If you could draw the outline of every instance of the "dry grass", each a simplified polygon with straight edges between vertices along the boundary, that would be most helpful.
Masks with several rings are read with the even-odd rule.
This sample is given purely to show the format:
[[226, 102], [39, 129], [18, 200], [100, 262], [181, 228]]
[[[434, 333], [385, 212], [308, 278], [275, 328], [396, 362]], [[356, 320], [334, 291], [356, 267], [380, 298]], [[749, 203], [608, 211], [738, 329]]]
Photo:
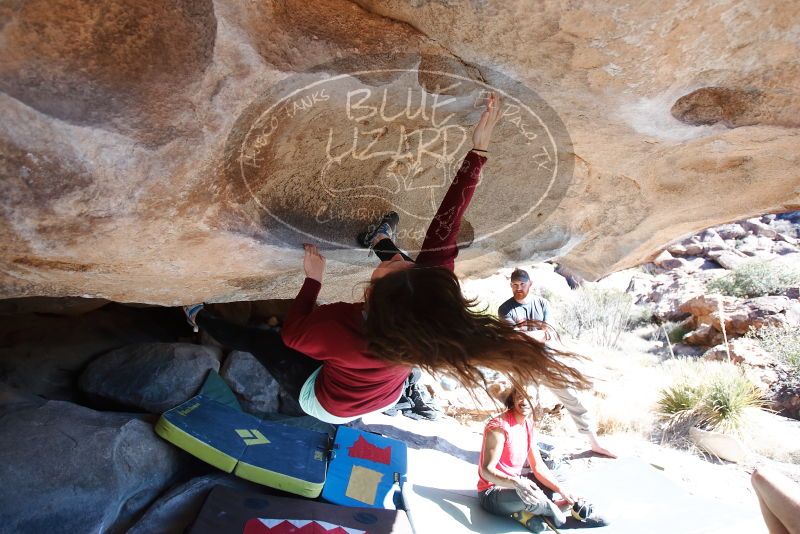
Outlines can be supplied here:
[[730, 296], [747, 298], [779, 294], [787, 288], [800, 284], [800, 269], [783, 264], [759, 260], [751, 260], [734, 269], [729, 273], [708, 283], [707, 287], [710, 292], [717, 292]]
[[[584, 370], [596, 379], [594, 391], [585, 396], [587, 405], [594, 417], [599, 434], [637, 435], [648, 441], [670, 446], [713, 461], [688, 439], [688, 430], [699, 420], [686, 414], [667, 418], [661, 417], [659, 406], [660, 392], [690, 378], [702, 381], [719, 375], [722, 367], [729, 371], [735, 367], [731, 364], [671, 358], [665, 346], [665, 333], [673, 341], [679, 341], [686, 327], [679, 323], [663, 325], [647, 324], [632, 330], [636, 323], [636, 311], [627, 296], [588, 288], [573, 292], [576, 298], [559, 301], [549, 294], [558, 327], [567, 348], [591, 357]], [[716, 380], [723, 385], [708, 388], [706, 413], [701, 423], [712, 427], [736, 429], [745, 443], [751, 443], [753, 450], [772, 458], [795, 461], [800, 454], [776, 437], [776, 447], [767, 447], [764, 439], [757, 439], [749, 425], [750, 413], [764, 414], [767, 419], [776, 417], [759, 410], [751, 411], [746, 407], [759, 402], [745, 382]], [[567, 411], [543, 414], [537, 425], [543, 432], [555, 436], [580, 437]], [[499, 303], [500, 295], [486, 285], [481, 300], [490, 304], [490, 310]], [[465, 423], [474, 424], [485, 417], [480, 408], [473, 414], [464, 414]], [[716, 412], [724, 414], [716, 420], [707, 414]], [[677, 394], [672, 401], [678, 406], [683, 402]], [[759, 428], [758, 433], [764, 434], [769, 431]]]
[[752, 329], [747, 333], [747, 337], [755, 339], [761, 348], [772, 354], [780, 361], [786, 364], [798, 372], [800, 372], [800, 331], [796, 328], [784, 325], [767, 325], [757, 330]]
[[[585, 355], [591, 359], [583, 366], [585, 371], [596, 380], [593, 391], [584, 393], [584, 400], [597, 425], [598, 434], [633, 433], [649, 439], [654, 421], [653, 409], [657, 398], [657, 388], [653, 385], [661, 383], [662, 375], [659, 370], [657, 357], [642, 350], [614, 350], [592, 347], [587, 344], [568, 343], [569, 348]], [[549, 423], [552, 433], [559, 435], [570, 435], [576, 432], [574, 424], [568, 413], [563, 411], [556, 416], [551, 416]], [[642, 342], [638, 348], [644, 348], [649, 344], [630, 334], [623, 334], [620, 339], [623, 344]]]
[[630, 329], [634, 322], [636, 309], [631, 296], [623, 292], [612, 290], [581, 287], [574, 292], [575, 298], [569, 301], [561, 301], [554, 304], [557, 328], [562, 332], [575, 338], [601, 348], [618, 348], [621, 334]]
[[[597, 381], [594, 395], [589, 396], [589, 406], [596, 419], [599, 434], [637, 435], [647, 440], [687, 452], [711, 462], [718, 463], [717, 459], [698, 448], [688, 437], [689, 428], [698, 423], [696, 417], [678, 416], [666, 421], [660, 418], [658, 411], [659, 391], [682, 381], [692, 380], [731, 383], [714, 377], [721, 375], [740, 377], [739, 370], [733, 364], [682, 359], [659, 359], [660, 355], [647, 352], [648, 341], [631, 334], [623, 334], [621, 342], [625, 349], [612, 351], [582, 347], [582, 352], [593, 354], [595, 362], [603, 367], [603, 380]], [[800, 463], [800, 423], [779, 417], [760, 409], [748, 407], [751, 403], [745, 402], [740, 412], [737, 432], [744, 443], [756, 453], [781, 462]], [[575, 427], [567, 412], [546, 418], [544, 423], [553, 435], [576, 435]], [[723, 387], [723, 402], [726, 397]]]
[[636, 367], [630, 366], [613, 383], [613, 390], [605, 393], [601, 391], [596, 397], [594, 414], [596, 419], [598, 434], [610, 434], [619, 432], [636, 433], [644, 437], [649, 437], [654, 423], [654, 408], [657, 398], [655, 393], [658, 389], [652, 386], [661, 380], [657, 367]]

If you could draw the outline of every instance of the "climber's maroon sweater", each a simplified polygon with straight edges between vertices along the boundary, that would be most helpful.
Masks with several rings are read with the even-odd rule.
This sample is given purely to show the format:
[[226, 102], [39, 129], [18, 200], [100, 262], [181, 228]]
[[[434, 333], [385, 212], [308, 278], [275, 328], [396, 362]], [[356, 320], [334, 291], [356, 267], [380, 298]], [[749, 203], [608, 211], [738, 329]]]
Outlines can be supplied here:
[[[336, 303], [314, 307], [322, 284], [310, 278], [306, 278], [286, 317], [281, 334], [286, 345], [324, 363], [316, 379], [315, 392], [318, 401], [330, 414], [340, 417], [358, 416], [386, 407], [398, 398], [403, 384], [410, 371], [410, 367], [388, 364], [369, 355], [364, 334], [364, 303]], [[456, 239], [463, 215], [469, 204], [479, 180], [480, 172], [486, 158], [470, 150], [461, 166], [426, 233], [426, 237], [416, 263], [426, 266], [442, 266], [452, 270], [457, 252]]]

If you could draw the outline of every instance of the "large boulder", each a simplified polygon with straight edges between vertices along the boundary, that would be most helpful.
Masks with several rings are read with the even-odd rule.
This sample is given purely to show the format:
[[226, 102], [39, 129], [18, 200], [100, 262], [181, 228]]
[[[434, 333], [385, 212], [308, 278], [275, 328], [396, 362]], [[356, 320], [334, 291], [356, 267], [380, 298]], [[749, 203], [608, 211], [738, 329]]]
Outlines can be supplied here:
[[717, 345], [724, 340], [723, 334], [708, 324], [701, 324], [691, 331], [685, 334], [682, 339], [683, 342], [691, 345], [704, 346], [712, 346]]
[[[0, 323], [0, 382], [51, 399], [76, 401], [81, 396], [76, 383], [81, 372], [90, 361], [102, 354], [128, 344], [172, 340], [182, 332], [188, 331], [174, 310], [159, 308], [134, 308], [117, 304], [109, 304], [85, 313], [73, 315], [72, 298], [62, 307], [49, 298], [47, 302], [39, 301], [35, 303], [37, 312], [3, 316]], [[30, 311], [32, 302], [26, 302], [23, 310]], [[65, 310], [70, 310], [68, 315], [60, 314]], [[59, 314], [50, 313], [59, 309]]]
[[[756, 2], [719, 5], [700, 0], [628, 3], [621, 12], [618, 1], [532, 3], [528, 0], [486, 0], [462, 3], [395, 0], [265, 0], [253, 3], [230, 0], [109, 0], [101, 6], [87, 0], [5, 2], [0, 33], [4, 55], [0, 67], [0, 296], [83, 296], [166, 305], [293, 297], [302, 282], [301, 243], [311, 240], [324, 244], [335, 284], [324, 284], [322, 300], [349, 299], [373, 260], [355, 248], [354, 233], [396, 202], [405, 210], [400, 246], [413, 250], [469, 142], [469, 127], [479, 119], [475, 103], [488, 85], [509, 94], [482, 181], [467, 215], [475, 242], [459, 256], [459, 272], [485, 275], [518, 263], [553, 259], [587, 281], [650, 260], [669, 242], [712, 225], [800, 207], [796, 176], [800, 155], [796, 19], [800, 17], [798, 2]], [[377, 113], [366, 117], [342, 98], [308, 85], [333, 80], [372, 98], [354, 107]], [[292, 83], [310, 91], [282, 101]], [[413, 110], [424, 95], [426, 110]], [[381, 109], [384, 89], [391, 97]]]
[[740, 222], [741, 226], [746, 230], [757, 236], [767, 238], [770, 240], [775, 240], [779, 238], [779, 233], [764, 222], [763, 222], [758, 218], [753, 218]]
[[714, 345], [722, 341], [724, 323], [725, 334], [730, 338], [746, 334], [751, 329], [758, 329], [766, 325], [796, 327], [800, 325], [800, 303], [783, 296], [768, 296], [745, 299], [730, 297], [706, 295], [700, 295], [683, 302], [678, 309], [682, 313], [691, 315], [696, 330], [685, 337], [685, 341], [693, 344]]
[[742, 265], [747, 262], [745, 254], [732, 250], [721, 250], [719, 251], [710, 251], [707, 256], [719, 264], [722, 268], [730, 270], [734, 269]]
[[729, 357], [731, 362], [758, 367], [764, 367], [775, 363], [775, 359], [770, 354], [760, 347], [757, 341], [749, 338], [738, 338], [731, 340], [726, 346], [724, 343], [715, 346], [707, 350], [703, 355], [704, 359], [715, 361], [726, 361]]
[[742, 225], [737, 223], [731, 223], [717, 226], [716, 230], [720, 237], [727, 241], [728, 240], [734, 240], [746, 236], [748, 232], [744, 229]]
[[706, 292], [705, 281], [713, 279], [727, 271], [720, 269], [705, 271], [689, 276], [681, 270], [672, 270], [661, 273], [653, 277], [648, 284], [641, 284], [636, 297], [636, 304], [649, 307], [656, 319], [673, 321], [680, 320], [686, 317], [688, 312], [681, 310], [680, 306], [683, 302], [702, 295]]
[[772, 244], [771, 251], [774, 254], [783, 255], [796, 254], [800, 253], [800, 249], [795, 245], [790, 244], [785, 242], [776, 242]]
[[264, 492], [264, 487], [247, 481], [229, 474], [219, 472], [197, 477], [170, 489], [158, 498], [125, 534], [149, 534], [157, 532], [172, 533], [184, 532], [191, 526], [199, 513], [208, 495], [214, 487], [221, 485], [250, 492]]
[[669, 250], [663, 250], [659, 255], [655, 257], [652, 261], [655, 265], [662, 268], [668, 269], [675, 268], [681, 265], [674, 260], [676, 260], [672, 254]]
[[182, 469], [185, 456], [174, 447], [157, 437], [153, 430], [153, 423], [120, 413], [103, 413], [62, 401], [50, 401], [44, 404], [14, 410], [4, 416], [0, 431], [0, 478], [3, 482], [0, 492], [0, 522], [5, 532], [46, 532], [70, 534], [78, 532], [124, 533], [131, 521], [147, 507], [172, 481]]
[[718, 250], [724, 250], [728, 247], [725, 241], [714, 228], [708, 228], [697, 235], [697, 237], [704, 247], [707, 252]]
[[159, 414], [187, 400], [197, 393], [210, 370], [219, 371], [221, 352], [213, 347], [183, 343], [143, 343], [123, 347], [99, 357], [88, 366], [79, 379], [80, 388], [88, 394], [129, 407], [133, 407]]
[[771, 257], [776, 244], [772, 239], [766, 237], [754, 235], [747, 235], [736, 243], [736, 250], [741, 253], [751, 257]]
[[232, 351], [226, 359], [221, 369], [220, 373], [236, 395], [243, 409], [247, 412], [257, 415], [261, 415], [278, 412], [280, 407], [279, 395], [280, 387], [276, 380], [251, 353], [239, 351]]
[[780, 369], [778, 372], [778, 379], [771, 383], [769, 393], [769, 397], [772, 408], [782, 415], [795, 419], [800, 420], [800, 372], [793, 370]]

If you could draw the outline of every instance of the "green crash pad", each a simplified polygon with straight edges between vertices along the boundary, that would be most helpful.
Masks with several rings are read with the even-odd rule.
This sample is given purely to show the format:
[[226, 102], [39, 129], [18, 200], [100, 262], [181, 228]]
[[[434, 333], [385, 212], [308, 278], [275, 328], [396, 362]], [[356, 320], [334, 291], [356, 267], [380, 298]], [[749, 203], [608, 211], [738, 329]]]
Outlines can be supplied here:
[[243, 411], [241, 406], [236, 396], [221, 376], [215, 370], [210, 370], [203, 385], [198, 393], [209, 399], [216, 401], [220, 403], [231, 407], [239, 411]]
[[155, 431], [159, 436], [200, 459], [224, 471], [260, 484], [307, 497], [315, 498], [321, 493], [325, 480], [329, 440], [328, 434], [266, 421], [238, 410], [229, 403], [220, 402], [201, 393], [178, 406], [164, 413], [156, 424]]

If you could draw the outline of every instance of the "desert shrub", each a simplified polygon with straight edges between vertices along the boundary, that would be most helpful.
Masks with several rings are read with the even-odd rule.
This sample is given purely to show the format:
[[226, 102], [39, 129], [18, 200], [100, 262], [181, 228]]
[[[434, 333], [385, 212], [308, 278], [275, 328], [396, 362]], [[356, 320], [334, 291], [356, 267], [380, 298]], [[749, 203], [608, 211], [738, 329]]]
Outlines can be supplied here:
[[540, 293], [541, 297], [545, 299], [552, 304], [557, 303], [560, 299], [559, 295], [555, 292], [548, 288], [542, 288], [539, 293]]
[[687, 382], [680, 382], [662, 390], [658, 402], [658, 407], [659, 413], [668, 416], [675, 416], [690, 412], [701, 404], [704, 394], [704, 389], [696, 384], [691, 384]]
[[581, 287], [575, 291], [574, 298], [569, 301], [561, 302], [555, 312], [559, 329], [566, 334], [575, 338], [606, 348], [614, 348], [618, 346], [620, 334], [630, 328], [633, 322], [635, 308], [631, 296], [626, 293], [615, 290]]
[[771, 325], [756, 329], [751, 328], [745, 336], [756, 340], [759, 346], [766, 351], [772, 354], [780, 361], [786, 364], [800, 374], [800, 330], [786, 325]]
[[655, 318], [653, 312], [649, 307], [635, 304], [631, 308], [631, 316], [628, 327], [631, 328], [635, 328], [648, 325], [654, 322]]
[[647, 263], [639, 265], [639, 269], [642, 273], [653, 276], [658, 274], [658, 269], [654, 263], [650, 262], [651, 263]]
[[683, 342], [683, 336], [692, 330], [691, 326], [683, 322], [669, 322], [664, 325], [670, 343], [674, 344]]
[[679, 325], [669, 331], [668, 337], [670, 342], [674, 344], [682, 342], [685, 335], [691, 331], [691, 328], [685, 325]]
[[671, 385], [660, 390], [657, 405], [658, 415], [673, 427], [679, 427], [685, 430], [692, 426], [697, 426], [708, 430], [737, 431], [743, 426], [743, 417], [747, 408], [761, 407], [763, 403], [762, 393], [734, 364], [719, 362], [703, 362], [684, 360], [678, 363], [679, 369]]
[[718, 375], [708, 386], [700, 406], [701, 423], [705, 428], [723, 431], [737, 431], [743, 426], [744, 409], [763, 406], [763, 396], [760, 390], [740, 372], [723, 375]]
[[790, 287], [800, 284], [800, 270], [780, 263], [773, 263], [765, 261], [750, 261], [734, 269], [729, 273], [708, 283], [706, 288], [710, 292], [716, 292], [730, 296], [747, 298], [778, 294]]

